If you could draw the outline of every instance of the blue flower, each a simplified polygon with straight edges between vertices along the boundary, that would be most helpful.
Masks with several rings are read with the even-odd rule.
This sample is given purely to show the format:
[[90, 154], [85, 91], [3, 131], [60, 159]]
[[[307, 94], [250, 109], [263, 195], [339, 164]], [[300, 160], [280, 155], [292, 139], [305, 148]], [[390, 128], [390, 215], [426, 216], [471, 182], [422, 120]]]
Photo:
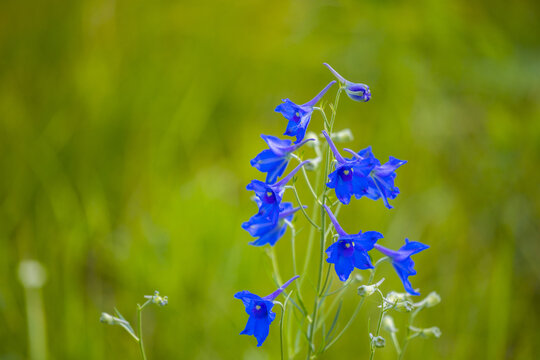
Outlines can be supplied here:
[[395, 199], [399, 193], [399, 188], [394, 185], [394, 181], [396, 177], [395, 170], [407, 162], [406, 160], [400, 160], [391, 156], [389, 157], [389, 161], [381, 166], [379, 160], [375, 158], [371, 152], [371, 148], [370, 147], [357, 153], [349, 149], [343, 149], [352, 154], [359, 161], [365, 161], [365, 159], [371, 159], [372, 162], [376, 164], [365, 181], [364, 186], [358, 188], [354, 195], [358, 198], [365, 196], [373, 200], [376, 200], [382, 197], [385, 206], [389, 209], [393, 208], [388, 201], [390, 199]]
[[266, 339], [269, 333], [269, 329], [270, 325], [275, 318], [276, 314], [271, 311], [274, 305], [273, 300], [278, 296], [295, 280], [300, 276], [294, 276], [274, 292], [266, 297], [260, 297], [247, 291], [242, 291], [235, 294], [234, 297], [241, 300], [245, 307], [246, 312], [249, 316], [245, 329], [239, 334], [244, 335], [253, 335], [257, 340], [257, 346], [261, 346]]
[[258, 238], [254, 241], [249, 243], [251, 245], [258, 246], [262, 246], [269, 243], [272, 247], [284, 234], [287, 227], [286, 220], [292, 222], [293, 214], [301, 208], [298, 207], [294, 209], [292, 203], [285, 202], [281, 204], [277, 223], [273, 223], [271, 220], [264, 216], [254, 215], [249, 221], [242, 223], [242, 228], [249, 232], [251, 236]]
[[391, 258], [394, 267], [403, 284], [406, 291], [413, 295], [419, 295], [421, 294], [413, 289], [409, 280], [408, 277], [416, 274], [417, 273], [414, 267], [414, 262], [410, 257], [414, 254], [418, 253], [430, 247], [429, 246], [415, 241], [410, 242], [408, 239], [405, 239], [405, 245], [400, 248], [399, 250], [395, 251], [376, 244], [374, 246], [378, 251]]
[[379, 162], [375, 159], [371, 153], [371, 148], [367, 148], [358, 154], [354, 153], [355, 157], [348, 159], [343, 158], [335, 146], [327, 132], [322, 131], [337, 161], [334, 171], [329, 174], [329, 181], [327, 187], [335, 189], [336, 197], [344, 204], [349, 204], [351, 196], [354, 195], [358, 198], [369, 194], [374, 197], [378, 194], [375, 189], [369, 188], [373, 181], [369, 179], [369, 175]]
[[264, 217], [274, 224], [278, 222], [280, 206], [285, 186], [298, 171], [304, 165], [310, 161], [306, 160], [301, 163], [280, 181], [274, 184], [268, 184], [258, 180], [252, 180], [246, 187], [247, 190], [254, 191], [256, 196], [256, 200], [259, 210], [255, 216]]
[[281, 176], [287, 167], [291, 153], [307, 142], [316, 139], [308, 139], [293, 145], [290, 140], [282, 140], [276, 137], [267, 135], [260, 135], [268, 145], [270, 149], [264, 150], [251, 160], [251, 165], [262, 172], [267, 173], [266, 182], [268, 185], [276, 182], [277, 178]]
[[317, 103], [327, 91], [336, 81], [332, 81], [318, 94], [310, 101], [302, 105], [298, 105], [287, 99], [283, 99], [283, 103], [276, 107], [275, 111], [280, 113], [289, 121], [284, 135], [293, 136], [297, 137], [295, 143], [298, 143], [304, 139], [307, 127], [310, 121], [314, 107]]
[[327, 262], [334, 264], [336, 273], [341, 281], [346, 281], [349, 277], [354, 268], [363, 269], [368, 269], [373, 268], [370, 257], [368, 253], [375, 245], [378, 239], [383, 238], [381, 233], [374, 231], [369, 231], [362, 233], [361, 231], [357, 234], [349, 235], [340, 226], [330, 209], [325, 204], [325, 208], [338, 234], [338, 240], [328, 247], [326, 251], [328, 255]]
[[369, 86], [359, 83], [354, 83], [349, 81], [344, 78], [338, 73], [328, 64], [324, 62], [324, 64], [345, 87], [345, 91], [350, 98], [356, 101], [362, 102], [366, 102], [370, 100], [371, 96]]

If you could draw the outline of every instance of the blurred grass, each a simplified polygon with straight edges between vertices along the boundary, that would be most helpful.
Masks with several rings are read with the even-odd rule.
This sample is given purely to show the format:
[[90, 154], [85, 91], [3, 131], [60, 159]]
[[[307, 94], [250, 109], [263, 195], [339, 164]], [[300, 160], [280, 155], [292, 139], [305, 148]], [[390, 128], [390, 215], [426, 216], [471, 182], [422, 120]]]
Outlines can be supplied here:
[[[239, 227], [255, 210], [243, 186], [258, 175], [248, 162], [264, 145], [258, 134], [282, 134], [286, 122], [272, 110], [285, 97], [304, 103], [332, 78], [321, 62], [329, 62], [347, 78], [369, 84], [374, 98], [366, 105], [342, 101], [336, 126], [351, 128], [356, 136], [353, 149], [372, 145], [376, 156], [383, 159], [390, 155], [409, 160], [397, 179], [401, 194], [389, 212], [379, 203], [357, 200], [340, 213], [344, 229], [381, 230], [390, 246], [397, 246], [407, 237], [430, 244], [432, 249], [415, 259], [419, 273], [412, 281], [425, 294], [434, 289], [442, 295], [443, 303], [418, 317], [420, 326], [438, 325], [444, 334], [440, 340], [412, 342], [408, 358], [483, 359], [531, 359], [538, 355], [540, 283], [540, 175], [540, 74], [539, 7], [537, 2], [439, 1], [281, 1], [269, 2], [77, 1], [20, 2], [7, 0], [0, 5], [0, 324], [0, 359], [22, 359], [28, 357], [24, 292], [15, 272], [20, 259], [37, 258], [48, 270], [49, 280], [43, 290], [50, 359], [138, 358], [137, 348], [121, 330], [99, 324], [99, 313], [118, 307], [127, 318], [134, 318], [136, 303], [156, 289], [169, 296], [170, 306], [145, 313], [146, 341], [150, 358], [223, 359], [271, 359], [279, 352], [279, 338], [276, 324], [264, 348], [255, 350], [253, 339], [237, 335], [245, 323], [243, 308], [231, 295], [244, 288], [264, 295], [273, 289], [269, 264], [262, 250], [248, 246], [249, 236]], [[324, 358], [360, 357], [368, 352], [366, 316], [376, 317], [373, 302], [352, 329]], [[285, 240], [276, 248], [281, 259], [288, 260], [288, 246]], [[385, 286], [401, 286], [388, 267]], [[377, 358], [393, 359], [393, 350], [389, 346], [377, 353]], [[307, 234], [307, 223], [298, 217], [298, 226]], [[314, 116], [312, 131], [321, 126]]]

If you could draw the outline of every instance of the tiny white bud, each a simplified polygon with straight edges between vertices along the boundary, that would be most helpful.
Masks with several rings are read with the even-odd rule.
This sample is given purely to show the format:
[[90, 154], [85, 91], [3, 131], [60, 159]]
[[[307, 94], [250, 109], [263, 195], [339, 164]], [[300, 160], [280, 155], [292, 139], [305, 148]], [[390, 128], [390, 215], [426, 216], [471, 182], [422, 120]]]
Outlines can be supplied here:
[[[309, 159], [309, 163], [308, 161], [304, 166], [304, 168], [308, 171], [315, 171], [319, 165], [321, 161], [321, 160], [318, 156], [317, 158], [311, 159]], [[309, 145], [309, 142], [308, 143]]]
[[374, 336], [370, 333], [371, 342], [374, 347], [381, 348], [385, 346], [385, 339], [381, 336]]
[[347, 128], [334, 133], [332, 133], [331, 136], [332, 140], [334, 140], [334, 142], [349, 142], [355, 139], [354, 138], [354, 137], [351, 130]]
[[111, 325], [114, 325], [116, 322], [115, 317], [114, 317], [109, 314], [104, 312], [101, 314], [100, 321], [100, 322]]
[[430, 292], [432, 293], [428, 294], [424, 300], [426, 307], [430, 308], [431, 307], [435, 306], [441, 302], [441, 298], [439, 294], [435, 292]]
[[20, 262], [18, 271], [19, 279], [25, 288], [40, 288], [44, 285], [46, 281], [47, 275], [45, 268], [38, 261], [34, 260], [24, 260]]
[[364, 297], [372, 295], [376, 290], [376, 287], [373, 285], [360, 285], [362, 286], [358, 287], [358, 295]]
[[392, 317], [388, 315], [385, 315], [383, 318], [382, 322], [382, 326], [384, 330], [390, 333], [394, 333], [398, 331], [398, 330], [395, 326], [395, 325], [394, 321]]
[[383, 277], [380, 281], [375, 284], [371, 285], [362, 285], [359, 287], [358, 288], [358, 295], [364, 297], [370, 296], [377, 291], [378, 287], [381, 285], [384, 280], [384, 278]]
[[404, 312], [408, 312], [412, 311], [414, 307], [412, 303], [409, 301], [398, 301], [394, 306], [394, 307], [397, 311]]
[[439, 328], [435, 326], [430, 328], [421, 329], [420, 334], [421, 337], [426, 338], [439, 338], [442, 334]]
[[399, 293], [392, 291], [388, 293], [386, 297], [387, 301], [391, 303], [396, 303], [400, 301], [408, 301], [410, 300], [410, 296], [408, 294], [404, 293]]

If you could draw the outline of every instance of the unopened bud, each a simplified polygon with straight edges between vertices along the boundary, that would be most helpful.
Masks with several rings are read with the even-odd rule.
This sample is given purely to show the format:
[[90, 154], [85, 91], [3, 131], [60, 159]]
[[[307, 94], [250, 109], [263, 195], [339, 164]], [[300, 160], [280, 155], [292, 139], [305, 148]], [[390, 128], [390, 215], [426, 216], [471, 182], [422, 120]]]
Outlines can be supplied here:
[[399, 293], [392, 291], [388, 293], [386, 297], [386, 300], [391, 303], [395, 303], [405, 301], [409, 301], [410, 299], [409, 295], [405, 293]]
[[381, 336], [377, 336], [375, 337], [370, 333], [371, 342], [373, 346], [379, 348], [383, 348], [385, 345], [385, 339]]
[[33, 289], [41, 288], [45, 283], [47, 278], [47, 274], [45, 268], [41, 264], [41, 263], [35, 260], [24, 260], [20, 262], [18, 271], [19, 279], [25, 288], [35, 288]]
[[145, 296], [145, 298], [151, 300], [151, 302], [160, 306], [164, 306], [168, 304], [168, 297], [166, 296], [163, 297], [159, 295], [159, 291], [156, 290], [154, 294], [155, 295], [150, 296], [150, 295]]
[[310, 141], [306, 143], [306, 146], [313, 148], [317, 148], [319, 145], [320, 144], [319, 139], [317, 134], [311, 131], [307, 133], [306, 132], [305, 138], [308, 139], [314, 139], [314, 141]]
[[377, 291], [377, 290], [380, 285], [384, 280], [384, 278], [377, 283], [372, 285], [362, 285], [359, 287], [358, 288], [358, 295], [364, 297], [370, 296]]
[[[317, 158], [311, 159], [309, 159], [309, 163], [308, 161], [304, 166], [304, 168], [308, 171], [315, 171], [319, 165], [321, 161], [321, 160], [318, 156]], [[308, 143], [309, 145], [309, 142]]]
[[351, 130], [347, 128], [340, 131], [331, 134], [331, 137], [334, 142], [349, 142], [355, 139], [354, 138], [354, 137]]
[[382, 320], [382, 326], [384, 330], [390, 333], [395, 333], [399, 330], [395, 327], [394, 321], [392, 317], [388, 315], [385, 315]]
[[425, 299], [423, 300], [427, 308], [428, 307], [429, 308], [435, 306], [441, 302], [441, 298], [439, 294], [435, 292], [431, 292], [431, 293], [427, 295]]
[[401, 312], [409, 312], [413, 310], [414, 309], [414, 305], [409, 301], [399, 301], [394, 305], [394, 309]]
[[419, 335], [424, 338], [439, 338], [442, 334], [439, 328], [435, 326], [430, 328], [421, 329]]
[[101, 314], [100, 321], [100, 322], [111, 325], [114, 325], [116, 322], [115, 317], [114, 317], [109, 314], [104, 312]]

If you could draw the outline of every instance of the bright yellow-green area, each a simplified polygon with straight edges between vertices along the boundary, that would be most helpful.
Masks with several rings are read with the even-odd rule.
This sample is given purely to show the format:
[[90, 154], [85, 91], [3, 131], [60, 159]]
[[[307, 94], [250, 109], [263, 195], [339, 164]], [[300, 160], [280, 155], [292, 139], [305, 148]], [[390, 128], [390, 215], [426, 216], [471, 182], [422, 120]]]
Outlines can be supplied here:
[[[245, 289], [264, 296], [276, 290], [266, 249], [249, 246], [250, 236], [239, 226], [257, 211], [244, 186], [253, 178], [264, 179], [248, 162], [266, 146], [259, 134], [282, 135], [287, 122], [273, 110], [284, 97], [301, 104], [309, 100], [333, 78], [322, 62], [328, 62], [346, 78], [370, 85], [373, 100], [360, 104], [342, 96], [335, 129], [351, 128], [355, 141], [337, 146], [358, 150], [369, 145], [383, 162], [391, 155], [409, 162], [397, 171], [396, 185], [402, 190], [390, 211], [380, 201], [354, 200], [340, 211], [339, 219], [346, 232], [377, 230], [386, 235], [379, 243], [392, 248], [400, 247], [406, 237], [432, 246], [414, 257], [418, 274], [410, 280], [425, 295], [436, 290], [442, 297], [441, 305], [421, 312], [415, 324], [421, 327], [440, 326], [443, 336], [436, 340], [414, 340], [405, 359], [533, 359], [540, 343], [540, 170], [540, 19], [538, 2], [448, 1], [156, 1], [5, 1], [0, 4], [0, 359], [28, 359], [30, 333], [37, 347], [35, 359], [138, 359], [138, 345], [120, 328], [99, 323], [100, 314], [117, 308], [134, 324], [137, 304], [156, 289], [170, 298], [167, 307], [148, 306], [144, 311], [145, 345], [150, 359], [279, 359], [279, 311], [266, 344], [257, 349], [255, 338], [239, 335], [248, 317], [234, 293]], [[327, 359], [367, 359], [369, 352], [369, 331], [374, 332], [378, 316], [376, 295], [371, 297], [347, 334], [322, 358]], [[40, 260], [49, 275], [42, 291], [23, 288], [17, 276], [18, 263], [26, 258]], [[275, 248], [283, 279], [292, 274], [289, 231]], [[310, 226], [300, 213], [295, 217], [297, 257], [302, 264]], [[402, 290], [402, 284], [388, 264], [382, 264], [383, 291]], [[351, 287], [337, 327], [342, 327], [358, 298]], [[375, 359], [396, 359], [387, 334], [387, 346], [377, 351]], [[313, 266], [305, 280], [306, 292], [318, 280]], [[309, 130], [322, 130], [322, 117], [315, 112]], [[403, 336], [405, 315], [393, 314]], [[300, 196], [311, 205], [310, 191], [300, 186]], [[333, 288], [340, 282], [332, 273]], [[312, 265], [320, 256], [314, 251]], [[334, 88], [325, 101], [334, 98]]]

